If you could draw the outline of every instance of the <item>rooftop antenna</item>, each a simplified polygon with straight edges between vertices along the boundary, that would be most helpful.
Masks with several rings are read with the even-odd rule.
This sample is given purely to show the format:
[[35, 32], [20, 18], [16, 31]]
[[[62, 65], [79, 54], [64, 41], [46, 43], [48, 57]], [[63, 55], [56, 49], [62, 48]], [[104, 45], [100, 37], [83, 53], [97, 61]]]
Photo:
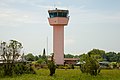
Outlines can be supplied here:
[[47, 49], [47, 57], [48, 55], [48, 35], [46, 41], [47, 43], [46, 45]]
[[54, 4], [54, 10], [56, 7], [55, 2]]
[[53, 3], [54, 9], [58, 8], [56, 6], [57, 3], [55, 1], [53, 2], [54, 4]]

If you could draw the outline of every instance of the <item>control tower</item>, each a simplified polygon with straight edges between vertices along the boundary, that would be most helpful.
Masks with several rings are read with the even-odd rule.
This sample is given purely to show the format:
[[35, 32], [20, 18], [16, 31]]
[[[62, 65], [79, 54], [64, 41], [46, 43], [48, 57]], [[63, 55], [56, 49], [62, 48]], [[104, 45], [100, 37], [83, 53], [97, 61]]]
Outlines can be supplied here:
[[67, 10], [61, 10], [56, 8], [55, 10], [48, 10], [49, 16], [48, 20], [50, 25], [53, 26], [53, 50], [55, 63], [58, 65], [63, 65], [64, 63], [64, 26], [66, 26], [67, 25], [69, 20], [69, 15], [68, 17], [69, 11]]

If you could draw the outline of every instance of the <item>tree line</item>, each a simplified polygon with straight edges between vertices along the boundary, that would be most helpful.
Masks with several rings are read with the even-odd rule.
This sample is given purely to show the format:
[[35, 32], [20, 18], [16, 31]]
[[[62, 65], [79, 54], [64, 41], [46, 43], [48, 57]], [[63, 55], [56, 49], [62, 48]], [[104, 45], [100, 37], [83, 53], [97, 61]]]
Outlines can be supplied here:
[[[98, 61], [102, 61], [115, 62], [120, 62], [120, 52], [117, 53], [113, 52], [105, 52], [104, 50], [94, 49], [90, 51], [87, 53], [87, 54], [92, 57], [98, 60]], [[80, 54], [80, 58], [81, 60], [84, 59], [84, 58], [86, 54], [82, 54], [81, 56]]]
[[[103, 50], [98, 49], [94, 49], [92, 50], [85, 54], [85, 53], [78, 55], [68, 54], [64, 54], [64, 58], [80, 58], [80, 60], [83, 60], [86, 54], [91, 55], [91, 57], [92, 57], [98, 60], [98, 61], [102, 61], [115, 62], [120, 62], [120, 52], [116, 53], [117, 52], [106, 52]], [[35, 56], [31, 53], [29, 53], [25, 55], [25, 59], [29, 61], [36, 61], [41, 58], [41, 59], [45, 59], [46, 57], [45, 50], [44, 48], [43, 53], [42, 55], [35, 55]]]

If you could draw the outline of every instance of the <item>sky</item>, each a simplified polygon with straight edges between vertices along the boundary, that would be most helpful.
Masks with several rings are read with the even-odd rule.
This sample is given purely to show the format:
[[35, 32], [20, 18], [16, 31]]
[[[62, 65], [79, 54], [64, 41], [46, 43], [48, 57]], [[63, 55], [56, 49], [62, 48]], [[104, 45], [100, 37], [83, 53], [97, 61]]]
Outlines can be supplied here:
[[22, 43], [24, 47], [22, 51], [26, 54], [28, 53], [32, 53], [35, 55], [42, 54], [43, 49], [47, 47], [47, 39], [48, 37], [48, 54], [52, 53], [53, 52], [52, 43], [53, 45], [52, 38], [53, 30], [52, 26], [49, 25], [48, 20], [49, 15], [48, 14], [48, 10], [51, 9], [55, 9], [56, 7], [59, 9], [68, 9], [70, 18], [69, 23], [65, 28], [65, 42], [64, 47], [65, 45], [65, 51], [64, 51], [67, 55], [68, 53], [72, 54], [79, 55], [83, 53], [86, 53], [94, 48], [104, 50], [108, 52], [111, 51], [120, 52], [120, 5], [120, 0], [0, 0], [0, 41], [5, 41], [7, 42], [12, 39], [16, 40]]

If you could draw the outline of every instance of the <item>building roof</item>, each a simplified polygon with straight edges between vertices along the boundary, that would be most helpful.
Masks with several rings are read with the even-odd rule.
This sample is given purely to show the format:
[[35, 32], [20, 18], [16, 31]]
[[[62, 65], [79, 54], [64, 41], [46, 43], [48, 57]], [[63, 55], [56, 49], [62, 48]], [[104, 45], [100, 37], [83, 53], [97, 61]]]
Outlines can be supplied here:
[[[70, 61], [76, 61], [81, 59], [78, 58], [64, 58], [65, 61], [69, 60]], [[51, 60], [51, 58], [48, 58], [48, 60]]]
[[53, 10], [48, 10], [49, 13], [58, 12], [64, 12], [69, 13], [69, 11], [67, 10], [63, 10], [55, 8], [57, 9]]

